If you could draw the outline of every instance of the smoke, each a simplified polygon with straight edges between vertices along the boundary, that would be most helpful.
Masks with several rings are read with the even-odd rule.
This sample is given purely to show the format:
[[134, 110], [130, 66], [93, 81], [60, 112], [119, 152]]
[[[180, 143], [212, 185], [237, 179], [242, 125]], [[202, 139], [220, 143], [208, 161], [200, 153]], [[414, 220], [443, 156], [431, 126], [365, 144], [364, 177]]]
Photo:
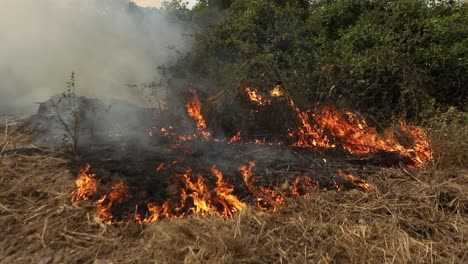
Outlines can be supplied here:
[[51, 96], [63, 90], [73, 70], [76, 75], [76, 90], [81, 95], [92, 97], [123, 98], [133, 100], [141, 100], [141, 94], [134, 88], [129, 88], [126, 84], [149, 82], [155, 78], [156, 67], [174, 60], [175, 52], [167, 47], [173, 46], [178, 50], [186, 50], [190, 45], [184, 37], [185, 30], [182, 24], [167, 18], [160, 9], [131, 8], [126, 0], [0, 0], [0, 114], [30, 114], [38, 108], [34, 102], [47, 100]]

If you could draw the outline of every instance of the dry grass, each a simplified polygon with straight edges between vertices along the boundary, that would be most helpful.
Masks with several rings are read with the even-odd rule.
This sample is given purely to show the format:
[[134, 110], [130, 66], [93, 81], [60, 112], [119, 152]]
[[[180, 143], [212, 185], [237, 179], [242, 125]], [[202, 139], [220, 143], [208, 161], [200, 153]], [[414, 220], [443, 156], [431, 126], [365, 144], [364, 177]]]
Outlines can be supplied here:
[[369, 193], [355, 191], [339, 193], [335, 192], [318, 192], [304, 199], [291, 200], [289, 206], [279, 214], [264, 213], [253, 210], [246, 210], [232, 219], [222, 219], [216, 216], [202, 217], [196, 216], [172, 222], [162, 222], [140, 226], [132, 222], [122, 223], [107, 227], [92, 217], [93, 207], [87, 202], [73, 205], [70, 201], [70, 194], [74, 188], [74, 176], [67, 170], [67, 161], [50, 156], [40, 155], [30, 156], [12, 155], [3, 157], [0, 161], [0, 225], [4, 227], [0, 247], [0, 263], [109, 263], [168, 263], [317, 263], [384, 262], [407, 263], [423, 262], [432, 263], [462, 263], [468, 261], [468, 176], [466, 170], [458, 169], [443, 171], [432, 170], [416, 172], [405, 169], [384, 169], [379, 173], [371, 176], [371, 182], [377, 189]]
[[[0, 224], [3, 228], [0, 243], [0, 263], [364, 263], [468, 263], [468, 171], [463, 163], [454, 162], [467, 155], [461, 151], [453, 152], [457, 143], [451, 141], [442, 143], [434, 148], [450, 143], [455, 145], [446, 148], [447, 152], [437, 152], [437, 166], [421, 171], [400, 168], [386, 169], [369, 176], [369, 182], [377, 188], [368, 194], [358, 191], [340, 192], [319, 192], [302, 199], [289, 200], [289, 205], [279, 214], [265, 213], [249, 209], [230, 219], [224, 219], [214, 216], [201, 217], [195, 216], [171, 222], [165, 221], [141, 226], [133, 222], [127, 222], [106, 226], [92, 216], [94, 209], [90, 202], [71, 203], [71, 193], [74, 189], [75, 176], [69, 170], [69, 161], [50, 155], [40, 154], [22, 155], [9, 152], [0, 157]], [[446, 168], [442, 168], [443, 162], [454, 161]]]
[[436, 161], [435, 165], [439, 168], [456, 167], [461, 167], [468, 168], [468, 113], [458, 111], [452, 107], [447, 112], [439, 114], [431, 120], [429, 122], [426, 127], [432, 142], [433, 150], [435, 154]]
[[[22, 129], [21, 122], [16, 120], [9, 119], [6, 117], [0, 117], [0, 157], [7, 151], [14, 150], [18, 148], [24, 147], [24, 145], [28, 144], [34, 139], [33, 133], [24, 129]], [[23, 130], [20, 132], [18, 131]]]

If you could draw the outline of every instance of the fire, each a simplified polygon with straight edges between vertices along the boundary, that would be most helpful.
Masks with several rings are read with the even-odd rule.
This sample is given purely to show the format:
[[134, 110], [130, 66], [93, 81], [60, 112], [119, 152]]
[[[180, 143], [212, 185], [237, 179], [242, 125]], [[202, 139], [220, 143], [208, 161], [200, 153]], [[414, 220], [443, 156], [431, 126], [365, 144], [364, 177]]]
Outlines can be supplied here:
[[253, 167], [255, 167], [255, 162], [249, 162], [248, 165], [241, 165], [238, 169], [242, 176], [244, 181], [245, 186], [249, 192], [253, 194], [256, 198], [257, 202], [256, 203], [257, 208], [261, 210], [266, 210], [273, 207], [273, 212], [278, 208], [278, 204], [284, 204], [284, 198], [277, 193], [273, 190], [263, 187], [256, 188], [252, 182], [254, 179], [252, 172]]
[[[256, 187], [252, 182], [255, 178], [251, 170], [255, 167], [255, 162], [250, 162], [246, 165], [242, 165], [238, 169], [242, 176], [246, 187], [248, 191], [257, 197], [257, 208], [264, 211], [270, 209], [276, 212], [286, 205], [286, 198], [293, 197], [304, 196], [313, 191], [319, 190], [320, 186], [318, 182], [313, 182], [308, 176], [300, 176], [296, 177], [292, 185], [286, 182], [284, 184], [272, 187], [268, 187], [262, 186]], [[336, 175], [345, 181], [345, 183], [352, 184], [364, 191], [369, 191], [374, 190], [372, 186], [361, 179], [351, 174], [340, 171]], [[343, 186], [335, 182], [334, 190], [341, 191]], [[329, 190], [329, 187], [324, 189]]]
[[280, 97], [284, 95], [280, 88], [280, 85], [276, 85], [272, 91], [270, 91], [270, 95], [273, 97]]
[[[294, 101], [290, 98], [286, 98], [279, 85], [276, 85], [270, 92], [271, 97], [277, 97], [284, 98], [296, 115], [298, 122], [297, 126], [289, 129], [289, 138], [293, 140], [292, 146], [308, 148], [310, 147], [331, 148], [340, 147], [351, 154], [361, 155], [371, 153], [376, 153], [380, 151], [392, 152], [396, 152], [412, 161], [408, 166], [417, 167], [423, 167], [430, 163], [433, 159], [429, 141], [426, 135], [422, 129], [414, 126], [410, 126], [400, 121], [400, 126], [401, 130], [410, 136], [414, 143], [412, 147], [406, 147], [399, 143], [393, 130], [387, 129], [384, 133], [380, 133], [374, 128], [368, 126], [364, 119], [349, 111], [340, 111], [334, 107], [330, 106], [325, 106], [315, 111], [309, 109], [303, 110], [296, 106]], [[196, 94], [194, 89], [188, 90], [192, 96], [186, 104], [187, 112], [197, 123], [197, 128], [201, 137], [206, 139], [211, 136], [207, 129], [205, 120], [201, 113], [201, 103]], [[260, 106], [270, 105], [273, 101], [262, 97], [257, 91], [245, 86], [244, 90], [250, 100]], [[226, 142], [231, 143], [241, 141], [240, 132], [233, 136]], [[254, 139], [253, 144], [282, 144], [278, 142], [269, 142], [259, 139]], [[188, 141], [198, 137], [195, 135], [178, 136], [180, 141]]]
[[165, 170], [166, 169], [165, 164], [166, 163], [161, 162], [163, 163], [161, 163], [156, 167], [156, 171], [158, 172], [162, 170]]
[[236, 196], [232, 194], [234, 188], [224, 181], [222, 173], [214, 166], [210, 170], [213, 175], [217, 178], [216, 185], [213, 190], [210, 188], [202, 174], [197, 174], [197, 181], [191, 181], [191, 168], [185, 173], [181, 175], [185, 185], [183, 190], [181, 190], [181, 205], [185, 204], [187, 198], [191, 198], [193, 201], [193, 206], [190, 207], [190, 210], [197, 214], [204, 215], [208, 213], [216, 213], [223, 216], [230, 216], [245, 207], [244, 203], [240, 202]]
[[245, 91], [249, 97], [251, 101], [252, 101], [258, 104], [259, 105], [268, 105], [272, 102], [269, 100], [263, 99], [262, 96], [261, 96], [256, 93], [258, 92], [249, 88], [251, 87], [247, 87], [246, 86]]
[[[211, 174], [216, 177], [216, 183], [213, 188], [201, 173], [194, 175], [192, 169], [188, 168], [184, 173], [174, 175], [183, 183], [178, 191], [179, 195], [177, 205], [169, 200], [160, 205], [152, 202], [147, 204], [148, 211], [151, 215], [143, 219], [139, 214], [135, 214], [135, 219], [139, 222], [156, 222], [163, 218], [172, 219], [179, 218], [191, 213], [201, 215], [205, 215], [213, 213], [224, 217], [228, 217], [242, 210], [247, 205], [240, 201], [237, 196], [233, 194], [234, 187], [225, 181], [221, 172], [214, 165], [210, 169]], [[109, 215], [101, 214], [101, 216], [110, 219]], [[195, 176], [195, 180], [192, 180], [193, 176]]]
[[[169, 210], [170, 209], [169, 204], [170, 203], [166, 202], [161, 206], [159, 206], [154, 203], [148, 203], [147, 208], [148, 206], [148, 210], [151, 214], [151, 215], [143, 220], [143, 222], [149, 223], [153, 222], [157, 222], [160, 218], [162, 216], [169, 218], [171, 216]], [[142, 221], [137, 221], [140, 222]]]
[[190, 97], [185, 106], [188, 114], [191, 117], [196, 121], [197, 128], [199, 133], [201, 137], [206, 138], [210, 137], [210, 133], [206, 130], [207, 128], [205, 120], [201, 112], [202, 105], [197, 95], [196, 91], [192, 87], [188, 90], [190, 94]]
[[[305, 147], [317, 147], [332, 148], [336, 146], [330, 143], [330, 141], [328, 138], [320, 128], [318, 128], [316, 124], [312, 124], [309, 117], [311, 112], [307, 111], [302, 111], [298, 108], [294, 108], [301, 123], [301, 126], [297, 126], [297, 130], [293, 130], [290, 134], [291, 137], [296, 137], [297, 141], [292, 146]], [[291, 105], [294, 106], [294, 103], [291, 99]]]
[[[165, 201], [161, 203], [150, 202], [134, 205], [134, 211], [131, 215], [139, 224], [154, 222], [164, 219], [172, 220], [192, 214], [202, 215], [215, 214], [224, 217], [230, 217], [244, 209], [248, 205], [235, 194], [236, 188], [225, 180], [223, 173], [214, 165], [209, 168], [209, 174], [196, 173], [189, 167], [182, 173], [172, 175], [176, 181], [174, 187], [177, 188], [175, 195], [170, 197]], [[313, 181], [307, 176], [297, 176], [291, 185], [286, 179], [284, 183], [279, 183], [268, 186], [259, 186], [256, 182], [257, 177], [253, 174], [254, 162], [250, 162], [246, 165], [242, 165], [238, 169], [243, 179], [245, 191], [243, 192], [255, 198], [255, 204], [258, 209], [263, 211], [268, 210], [279, 212], [287, 203], [287, 198], [303, 196], [320, 189], [319, 183]], [[111, 224], [120, 219], [113, 215], [123, 208], [132, 208], [129, 200], [133, 197], [127, 185], [121, 180], [117, 180], [112, 186], [109, 193], [101, 196], [96, 202], [96, 217], [107, 224]], [[373, 188], [364, 181], [350, 174], [340, 172], [336, 175], [345, 182], [353, 184], [366, 192]], [[177, 161], [170, 164], [162, 163], [155, 168], [157, 172], [170, 173], [170, 166], [179, 166]], [[83, 170], [80, 176], [87, 175], [90, 168], [88, 164]], [[335, 189], [339, 191], [344, 188], [339, 183], [335, 183]], [[137, 208], [145, 208], [143, 212]], [[215, 181], [209, 180], [214, 178]]]
[[[397, 139], [393, 130], [388, 129], [382, 134], [378, 133], [377, 129], [368, 126], [364, 119], [349, 111], [340, 111], [334, 107], [330, 106], [325, 106], [315, 111], [308, 110], [302, 110], [296, 106], [293, 100], [289, 98], [289, 106], [293, 109], [296, 114], [299, 125], [295, 128], [289, 129], [289, 137], [295, 139], [292, 145], [299, 147], [310, 147], [333, 148], [340, 146], [349, 153], [359, 155], [371, 153], [376, 153], [380, 151], [392, 152], [396, 152], [412, 160], [412, 162], [409, 166], [421, 168], [425, 166], [433, 160], [433, 155], [430, 147], [430, 143], [427, 136], [421, 128], [407, 125], [403, 122], [399, 122], [401, 130], [411, 137], [413, 141], [413, 146], [409, 148], [403, 146]], [[262, 106], [272, 102], [257, 95], [256, 91], [246, 87], [245, 90], [251, 100]], [[273, 97], [284, 96], [278, 85], [269, 93]]]
[[[340, 148], [350, 154], [359, 155], [382, 152], [394, 152], [411, 160], [409, 167], [424, 167], [433, 160], [428, 137], [421, 128], [400, 122], [398, 128], [386, 130], [380, 133], [374, 128], [369, 126], [361, 116], [349, 111], [341, 111], [331, 106], [325, 106], [316, 110], [300, 109], [291, 98], [284, 94], [278, 84], [264, 98], [255, 90], [246, 87], [244, 90], [250, 100], [260, 107], [270, 105], [274, 102], [283, 103], [290, 110], [296, 125], [290, 128], [284, 139], [250, 138], [240, 130], [230, 138], [212, 138], [202, 114], [202, 104], [194, 89], [189, 89], [189, 97], [185, 106], [188, 115], [195, 121], [197, 133], [190, 135], [178, 135], [172, 126], [154, 127], [147, 134], [151, 136], [159, 130], [163, 136], [176, 139], [168, 146], [180, 155], [177, 160], [155, 164], [153, 169], [158, 175], [170, 176], [167, 191], [170, 197], [155, 201], [142, 194], [144, 201], [138, 201], [139, 193], [132, 193], [123, 181], [116, 181], [110, 189], [104, 188], [94, 174], [90, 173], [90, 164], [82, 168], [76, 182], [77, 189], [72, 195], [72, 201], [96, 199], [100, 197], [95, 203], [97, 208], [96, 217], [109, 224], [123, 217], [113, 215], [124, 207], [130, 216], [140, 223], [156, 222], [165, 219], [172, 220], [192, 214], [202, 215], [215, 214], [224, 217], [229, 217], [239, 212], [254, 201], [255, 206], [260, 210], [280, 211], [287, 203], [289, 198], [303, 196], [319, 190], [334, 190], [339, 191], [351, 188], [357, 188], [363, 191], [370, 191], [374, 188], [368, 183], [352, 174], [341, 171], [330, 172], [328, 182], [323, 182], [305, 170], [289, 172], [289, 169], [274, 172], [284, 177], [267, 184], [252, 172], [256, 164], [252, 161], [239, 167], [237, 174], [242, 176], [243, 184], [234, 187], [214, 164], [200, 169], [200, 163], [194, 169], [185, 162], [194, 154], [185, 142], [199, 138], [227, 144], [235, 143], [256, 144], [287, 144], [294, 147], [309, 148], [319, 147], [327, 149]], [[403, 134], [411, 141], [406, 144], [400, 143]], [[323, 159], [328, 167], [330, 161]]]
[[214, 166], [210, 169], [214, 176], [215, 175], [217, 179], [215, 191], [217, 195], [216, 200], [218, 203], [222, 205], [223, 209], [222, 216], [230, 216], [234, 213], [238, 212], [244, 208], [245, 204], [243, 203], [233, 194], [234, 188], [223, 180], [223, 176], [221, 172]]
[[429, 164], [434, 159], [430, 144], [430, 141], [426, 133], [419, 127], [407, 125], [402, 121], [400, 123], [401, 129], [412, 137], [414, 141], [414, 145], [412, 149], [407, 149], [407, 153], [411, 156], [415, 164], [414, 167], [423, 167]]
[[228, 143], [232, 143], [237, 142], [241, 140], [241, 133], [240, 131], [238, 132], [233, 136], [230, 139]]
[[97, 192], [98, 186], [98, 182], [96, 179], [96, 175], [91, 173], [89, 173], [91, 167], [89, 164], [85, 164], [87, 165], [83, 168], [81, 170], [77, 180], [76, 181], [77, 190], [73, 193], [72, 200], [72, 201], [87, 200], [93, 195]]
[[318, 190], [319, 183], [317, 182], [312, 182], [310, 178], [306, 177], [297, 177], [292, 186], [291, 191], [291, 196], [295, 196], [295, 197], [307, 195], [310, 192], [314, 190]]
[[127, 187], [123, 181], [119, 180], [112, 187], [111, 193], [108, 195], [104, 195], [96, 202], [97, 208], [97, 217], [107, 223], [111, 223], [112, 221], [113, 215], [111, 211], [112, 207], [115, 203], [120, 203], [132, 197]]
[[336, 108], [329, 106], [325, 106], [312, 115], [313, 119], [318, 126], [329, 133], [345, 150], [352, 154], [360, 154], [375, 153], [380, 151], [393, 152], [397, 152], [411, 159], [414, 167], [422, 167], [428, 164], [432, 159], [432, 154], [429, 141], [426, 135], [422, 129], [414, 126], [409, 126], [400, 121], [400, 128], [409, 135], [413, 141], [413, 148], [407, 148], [400, 144], [396, 138], [394, 130], [387, 129], [383, 134], [379, 134], [375, 128], [367, 126], [366, 122], [350, 112], [341, 113]]
[[372, 186], [361, 179], [359, 179], [353, 175], [348, 173], [345, 173], [340, 170], [337, 174], [344, 179], [352, 183], [360, 188], [365, 191], [369, 191], [373, 190], [373, 188]]

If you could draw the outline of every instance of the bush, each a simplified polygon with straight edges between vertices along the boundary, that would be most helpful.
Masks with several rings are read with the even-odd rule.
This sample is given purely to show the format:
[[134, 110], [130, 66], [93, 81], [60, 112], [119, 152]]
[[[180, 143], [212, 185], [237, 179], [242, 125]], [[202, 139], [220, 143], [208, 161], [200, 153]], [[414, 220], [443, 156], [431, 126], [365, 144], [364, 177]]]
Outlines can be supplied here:
[[[467, 110], [468, 42], [468, 3], [451, 1], [397, 0], [390, 1], [378, 0], [362, 0], [310, 1], [239, 0], [228, 4], [225, 17], [215, 23], [207, 23], [196, 36], [194, 48], [179, 58], [179, 62], [169, 68], [167, 79], [185, 80], [177, 82], [183, 86], [190, 85], [207, 87], [210, 94], [226, 89], [226, 96], [232, 95], [241, 86], [247, 85], [261, 89], [270, 89], [279, 82], [301, 105], [318, 105], [330, 101], [341, 106], [355, 109], [372, 116], [377, 122], [390, 123], [393, 118], [400, 117], [410, 120], [420, 120], [434, 113], [434, 109], [452, 106]], [[192, 20], [203, 21], [203, 14], [209, 14], [212, 18], [214, 10], [207, 4], [191, 10]]]

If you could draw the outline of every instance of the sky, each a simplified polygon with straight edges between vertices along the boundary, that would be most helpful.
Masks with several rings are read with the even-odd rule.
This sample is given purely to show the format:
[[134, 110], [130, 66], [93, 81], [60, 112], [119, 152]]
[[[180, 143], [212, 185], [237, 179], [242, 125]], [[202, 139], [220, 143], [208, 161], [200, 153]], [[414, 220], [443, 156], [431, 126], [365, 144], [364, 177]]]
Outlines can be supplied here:
[[[134, 2], [138, 4], [139, 5], [147, 7], [159, 7], [161, 3], [164, 0], [135, 0]], [[187, 0], [185, 1], [189, 3], [189, 7], [193, 6], [195, 4], [196, 0]]]

